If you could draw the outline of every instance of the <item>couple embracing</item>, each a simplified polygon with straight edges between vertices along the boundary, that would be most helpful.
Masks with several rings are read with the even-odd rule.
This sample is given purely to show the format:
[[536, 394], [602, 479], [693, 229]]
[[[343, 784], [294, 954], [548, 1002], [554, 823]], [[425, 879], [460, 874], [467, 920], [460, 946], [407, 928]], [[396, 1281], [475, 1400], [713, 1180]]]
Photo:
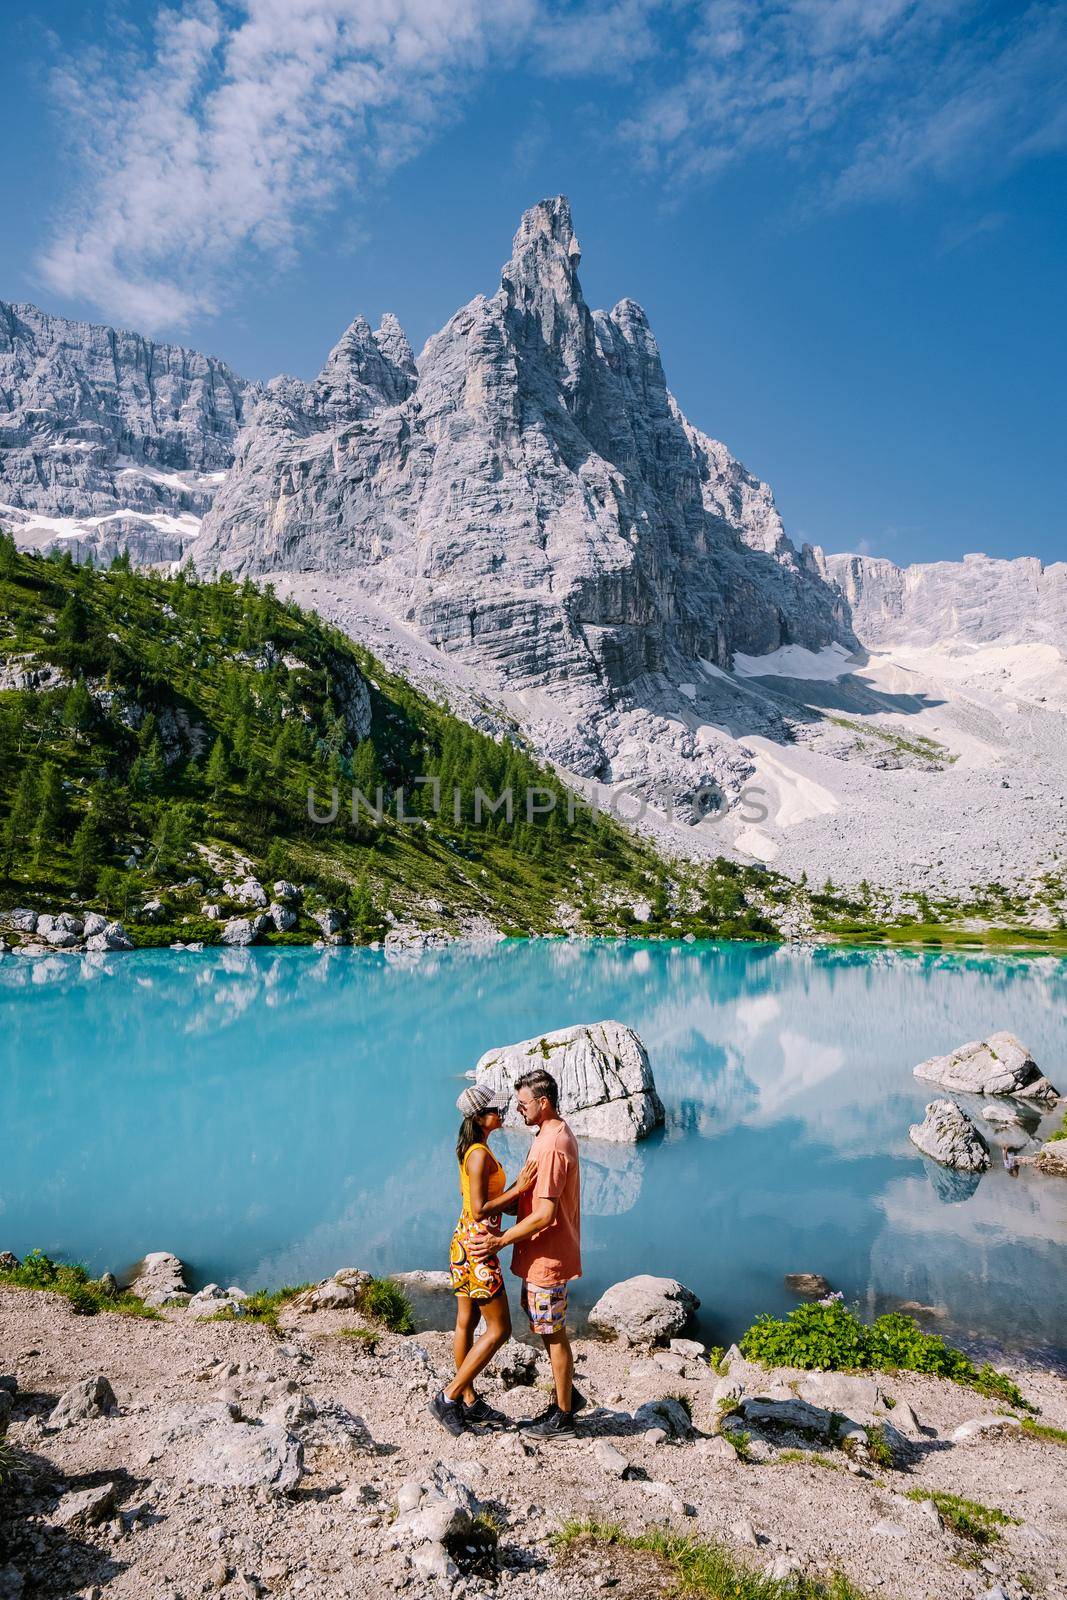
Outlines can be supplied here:
[[[430, 1403], [431, 1412], [451, 1434], [512, 1426], [514, 1421], [476, 1395], [474, 1381], [511, 1334], [511, 1315], [498, 1253], [511, 1246], [511, 1270], [522, 1282], [521, 1305], [533, 1332], [542, 1338], [550, 1359], [556, 1399], [540, 1416], [519, 1425], [530, 1435], [548, 1439], [575, 1435], [574, 1413], [587, 1403], [573, 1386], [573, 1356], [566, 1326], [569, 1282], [581, 1275], [579, 1155], [574, 1135], [558, 1113], [558, 1084], [549, 1072], [537, 1068], [516, 1080], [517, 1107], [527, 1127], [537, 1130], [527, 1160], [511, 1187], [487, 1140], [502, 1125], [504, 1108], [487, 1088], [474, 1084], [456, 1101], [463, 1118], [457, 1142], [462, 1209], [451, 1244], [451, 1277], [458, 1308], [454, 1340], [456, 1376]], [[516, 1222], [502, 1232], [501, 1215], [515, 1214]], [[475, 1339], [479, 1319], [485, 1320], [485, 1333]]]

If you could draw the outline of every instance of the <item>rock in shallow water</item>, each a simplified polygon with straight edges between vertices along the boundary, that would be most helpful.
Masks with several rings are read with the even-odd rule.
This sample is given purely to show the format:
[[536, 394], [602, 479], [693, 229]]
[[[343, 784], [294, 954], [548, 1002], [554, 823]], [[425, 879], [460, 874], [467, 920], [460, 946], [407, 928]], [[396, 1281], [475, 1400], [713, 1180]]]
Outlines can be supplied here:
[[641, 1139], [664, 1121], [664, 1109], [658, 1096], [645, 1047], [635, 1031], [615, 1021], [576, 1025], [532, 1039], [487, 1051], [476, 1065], [476, 1080], [506, 1101], [505, 1123], [510, 1126], [524, 1126], [515, 1104], [515, 1081], [525, 1073], [542, 1066], [555, 1078], [560, 1090], [560, 1111], [576, 1136], [625, 1143]]
[[963, 1171], [983, 1172], [991, 1165], [989, 1146], [970, 1118], [952, 1101], [945, 1099], [927, 1104], [924, 1122], [910, 1126], [909, 1136], [917, 1148], [932, 1159], [946, 1166]]
[[1058, 1099], [1058, 1092], [1041, 1073], [1026, 1047], [1011, 1033], [1002, 1031], [990, 1035], [988, 1039], [969, 1042], [946, 1055], [929, 1059], [913, 1068], [916, 1077], [958, 1092], [980, 1094], [988, 1096], [1009, 1095], [1050, 1103]]

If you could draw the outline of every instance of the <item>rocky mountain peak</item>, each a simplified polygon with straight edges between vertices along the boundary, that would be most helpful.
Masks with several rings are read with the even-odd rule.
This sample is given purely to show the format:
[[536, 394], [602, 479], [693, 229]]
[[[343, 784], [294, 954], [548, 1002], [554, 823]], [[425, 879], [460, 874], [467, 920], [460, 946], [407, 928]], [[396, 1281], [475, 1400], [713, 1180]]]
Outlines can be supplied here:
[[514, 238], [511, 258], [502, 270], [501, 289], [512, 334], [518, 347], [536, 355], [542, 345], [558, 366], [558, 377], [565, 395], [574, 392], [581, 383], [594, 343], [592, 316], [584, 300], [578, 275], [581, 252], [573, 227], [569, 201], [563, 196], [543, 200], [525, 213]]
[[317, 406], [325, 416], [336, 421], [358, 420], [385, 406], [399, 404], [411, 394], [418, 379], [411, 348], [396, 317], [388, 313], [377, 330], [373, 332], [365, 316], [359, 314], [353, 320], [331, 352], [315, 384]]

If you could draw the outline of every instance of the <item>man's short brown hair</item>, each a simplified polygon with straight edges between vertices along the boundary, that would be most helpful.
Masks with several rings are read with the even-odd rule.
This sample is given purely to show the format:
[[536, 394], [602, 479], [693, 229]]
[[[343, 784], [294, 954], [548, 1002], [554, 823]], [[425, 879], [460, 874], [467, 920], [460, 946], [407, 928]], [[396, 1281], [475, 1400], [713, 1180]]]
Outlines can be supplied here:
[[536, 1068], [522, 1075], [515, 1082], [515, 1089], [528, 1088], [536, 1097], [546, 1098], [554, 1110], [558, 1110], [559, 1091], [557, 1081], [548, 1071], [542, 1068]]

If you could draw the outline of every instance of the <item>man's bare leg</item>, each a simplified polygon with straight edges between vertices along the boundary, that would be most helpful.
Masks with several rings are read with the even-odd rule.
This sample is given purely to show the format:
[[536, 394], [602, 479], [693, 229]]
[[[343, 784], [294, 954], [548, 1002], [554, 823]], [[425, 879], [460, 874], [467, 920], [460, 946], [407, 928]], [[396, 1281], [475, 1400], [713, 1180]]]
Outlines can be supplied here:
[[569, 1414], [572, 1407], [572, 1391], [574, 1362], [572, 1349], [566, 1327], [553, 1333], [541, 1336], [550, 1360], [556, 1392], [556, 1402], [560, 1409]]

